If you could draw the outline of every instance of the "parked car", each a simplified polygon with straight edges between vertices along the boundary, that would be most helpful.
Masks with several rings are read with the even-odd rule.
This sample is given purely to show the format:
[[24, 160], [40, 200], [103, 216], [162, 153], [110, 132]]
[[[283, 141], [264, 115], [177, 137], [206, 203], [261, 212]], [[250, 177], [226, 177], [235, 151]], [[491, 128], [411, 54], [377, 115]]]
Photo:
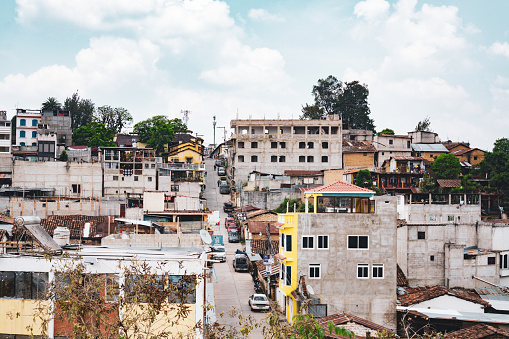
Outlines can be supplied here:
[[228, 228], [228, 224], [232, 222], [236, 222], [235, 221], [233, 217], [229, 217], [225, 218], [225, 224], [224, 222], [225, 228]]
[[220, 260], [218, 261], [225, 262], [226, 260], [226, 250], [224, 246], [218, 245], [214, 245], [216, 246], [211, 246], [211, 251], [212, 251], [211, 255], [211, 259], [216, 260]]
[[265, 294], [254, 294], [249, 297], [249, 301], [248, 302], [250, 307], [252, 311], [259, 310], [270, 310], [270, 305], [268, 299]]
[[234, 258], [233, 259], [233, 267], [235, 271], [235, 272], [240, 271], [248, 271], [249, 269], [249, 264], [247, 256], [244, 254], [235, 254]]
[[228, 185], [222, 185], [224, 186], [220, 186], [220, 194], [228, 194], [230, 193], [230, 189]]
[[228, 232], [228, 240], [230, 243], [235, 242], [240, 242], [240, 240], [239, 233], [235, 230], [234, 232], [233, 230]]
[[225, 176], [226, 174], [225, 168], [223, 167], [219, 167], [218, 170], [218, 175], [221, 176]]
[[238, 232], [238, 228], [236, 223], [234, 221], [233, 223], [229, 223], [227, 224], [227, 228], [228, 232], [233, 231]]
[[222, 166], [222, 160], [220, 159], [216, 159], [216, 166]]
[[230, 201], [226, 202], [225, 201], [223, 208], [224, 212], [227, 213], [232, 212], [234, 209], [232, 202], [228, 202]]

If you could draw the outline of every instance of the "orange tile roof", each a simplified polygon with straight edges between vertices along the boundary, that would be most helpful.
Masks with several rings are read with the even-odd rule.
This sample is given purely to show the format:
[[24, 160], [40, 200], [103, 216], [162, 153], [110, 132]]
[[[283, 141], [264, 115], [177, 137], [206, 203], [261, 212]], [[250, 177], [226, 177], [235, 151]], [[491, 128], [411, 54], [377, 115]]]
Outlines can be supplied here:
[[478, 297], [464, 293], [463, 293], [437, 285], [438, 286], [414, 288], [408, 290], [412, 292], [397, 296], [401, 306], [408, 306], [416, 304], [439, 297], [447, 294], [455, 296], [462, 299], [486, 306], [491, 306], [488, 302]]
[[509, 338], [509, 333], [501, 329], [485, 324], [478, 324], [473, 326], [456, 331], [448, 333], [444, 338], [459, 339], [471, 339], [494, 338]]
[[354, 185], [340, 180], [335, 182], [315, 188], [305, 192], [308, 193], [370, 193], [375, 194], [375, 192], [371, 190]]

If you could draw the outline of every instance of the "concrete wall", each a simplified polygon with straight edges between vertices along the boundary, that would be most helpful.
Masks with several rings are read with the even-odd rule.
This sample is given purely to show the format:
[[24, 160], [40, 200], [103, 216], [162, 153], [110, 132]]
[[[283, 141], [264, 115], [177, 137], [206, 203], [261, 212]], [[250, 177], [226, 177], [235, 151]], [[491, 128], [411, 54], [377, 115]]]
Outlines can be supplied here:
[[[158, 176], [158, 190], [167, 192], [169, 194], [173, 194], [178, 193], [176, 194], [184, 195], [190, 197], [199, 198], [200, 194], [203, 184], [202, 182], [196, 182], [180, 181], [176, 182], [172, 181], [170, 176]], [[179, 185], [179, 192], [171, 192], [171, 185]]]
[[[12, 182], [12, 187], [24, 187], [55, 188], [55, 195], [86, 198], [100, 196], [102, 195], [102, 171], [100, 163], [78, 163], [56, 162], [40, 162], [20, 161], [16, 160], [14, 163]], [[80, 185], [80, 193], [73, 193], [72, 184]]]
[[374, 153], [362, 152], [357, 153], [343, 153], [343, 165], [345, 170], [353, 169], [364, 168], [370, 169], [374, 167]]
[[286, 198], [291, 199], [289, 200], [300, 198], [301, 196], [300, 192], [274, 191], [267, 192], [255, 191], [242, 191], [241, 195], [241, 199], [242, 205], [248, 205], [264, 209], [272, 210], [278, 207], [284, 200]]
[[180, 237], [176, 234], [113, 234], [109, 236], [101, 239], [101, 246], [137, 247], [200, 247], [203, 245], [199, 234], [180, 234]]
[[[470, 205], [426, 204], [405, 204], [403, 199], [398, 200], [398, 218], [407, 220], [407, 223], [414, 224], [418, 223], [429, 224], [460, 223], [474, 223], [481, 220], [481, 205]], [[454, 220], [450, 221], [449, 216], [454, 217]]]
[[165, 199], [165, 192], [153, 191], [147, 191], [143, 193], [143, 209], [144, 211], [155, 212], [159, 212], [164, 211]]
[[0, 173], [12, 173], [13, 169], [13, 159], [11, 154], [9, 153], [0, 153]]
[[338, 169], [334, 170], [325, 170], [324, 173], [324, 185], [326, 185], [330, 183], [335, 182], [339, 180], [343, 180], [343, 174], [344, 170], [342, 169]]
[[[298, 273], [307, 275], [306, 279], [307, 285], [312, 287], [315, 293], [314, 298], [321, 297], [321, 302], [328, 304], [327, 314], [332, 314], [344, 311], [349, 312], [392, 329], [396, 329], [396, 295], [395, 290], [397, 274], [396, 265], [396, 197], [375, 197], [375, 213], [364, 214], [358, 213], [331, 214], [326, 213], [310, 214], [298, 213], [298, 226], [297, 247], [299, 251], [298, 260]], [[329, 249], [306, 249], [302, 249], [302, 235], [329, 235]], [[347, 249], [347, 243], [348, 235], [368, 235], [369, 250], [353, 249]], [[322, 279], [309, 279], [309, 264], [321, 264]], [[357, 264], [369, 264], [369, 279], [357, 279]], [[372, 278], [372, 264], [384, 264], [384, 277], [380, 279]], [[315, 245], [317, 240], [315, 236]]]
[[[84, 199], [74, 200], [53, 198], [45, 199], [11, 198], [8, 202], [9, 204], [10, 216], [15, 217], [23, 215], [26, 216], [35, 215], [45, 219], [50, 215], [86, 215], [90, 216], [97, 215], [120, 215], [120, 205], [124, 201], [114, 200], [104, 200]], [[0, 202], [0, 206], [2, 206], [1, 202], [7, 201], [3, 198]]]

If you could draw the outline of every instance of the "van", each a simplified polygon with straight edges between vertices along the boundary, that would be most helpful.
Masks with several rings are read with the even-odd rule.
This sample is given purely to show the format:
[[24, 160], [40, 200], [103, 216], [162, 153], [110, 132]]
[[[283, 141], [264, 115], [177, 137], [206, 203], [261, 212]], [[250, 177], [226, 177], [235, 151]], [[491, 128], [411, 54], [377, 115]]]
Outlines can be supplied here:
[[249, 269], [249, 264], [247, 256], [244, 254], [235, 254], [233, 261], [233, 267], [236, 272], [239, 271], [248, 271]]
[[229, 231], [228, 234], [228, 240], [230, 243], [235, 242], [240, 242], [240, 240], [239, 233], [236, 231]]
[[218, 170], [218, 175], [221, 176], [225, 176], [226, 174], [225, 168], [223, 167], [219, 167]]

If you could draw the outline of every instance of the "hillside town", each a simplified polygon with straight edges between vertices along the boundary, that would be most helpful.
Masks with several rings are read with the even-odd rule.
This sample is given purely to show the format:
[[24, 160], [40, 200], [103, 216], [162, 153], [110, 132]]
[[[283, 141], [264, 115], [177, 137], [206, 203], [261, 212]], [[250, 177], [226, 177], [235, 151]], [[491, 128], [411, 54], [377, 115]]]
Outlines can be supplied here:
[[[347, 115], [329, 114], [319, 118], [281, 119], [232, 119], [222, 142], [207, 144], [181, 120], [155, 117], [135, 125], [132, 133], [112, 133], [110, 141], [94, 144], [99, 131], [91, 129], [87, 137], [73, 127], [72, 112], [61, 109], [18, 109], [11, 120], [3, 110], [0, 117], [0, 337], [107, 338], [123, 333], [123, 337], [264, 338], [268, 333], [321, 326], [325, 338], [353, 337], [408, 338], [443, 335], [449, 338], [509, 338], [509, 221], [506, 213], [508, 189], [502, 176], [509, 162], [509, 139], [499, 139], [490, 153], [470, 142], [443, 140], [430, 127], [429, 118], [420, 122], [414, 130], [400, 135], [389, 129], [376, 133], [344, 121]], [[153, 141], [154, 135], [168, 135], [168, 139]]]

